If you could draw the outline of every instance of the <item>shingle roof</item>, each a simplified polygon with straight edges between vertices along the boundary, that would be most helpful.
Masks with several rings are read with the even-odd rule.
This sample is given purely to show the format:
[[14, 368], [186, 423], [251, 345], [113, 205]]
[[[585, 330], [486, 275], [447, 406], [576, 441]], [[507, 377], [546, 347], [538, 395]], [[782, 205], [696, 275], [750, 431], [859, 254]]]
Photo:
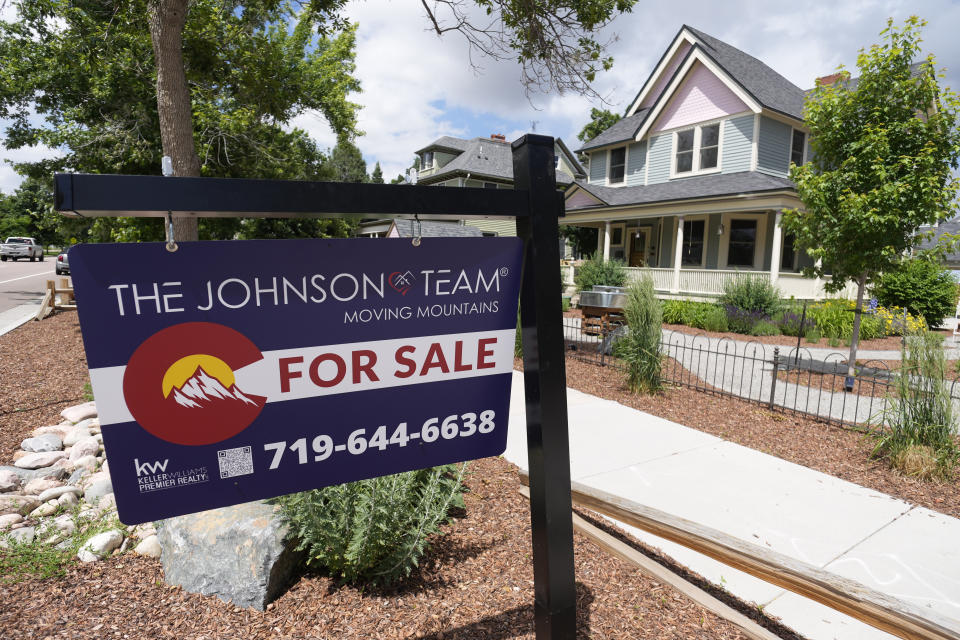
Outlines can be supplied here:
[[611, 187], [592, 185], [578, 179], [576, 184], [606, 204], [597, 206], [620, 206], [636, 204], [650, 204], [708, 197], [757, 193], [795, 188], [791, 180], [753, 171], [726, 174], [715, 174], [699, 176], [650, 185], [629, 187]]
[[604, 146], [633, 140], [646, 118], [650, 110], [647, 108], [638, 110], [634, 115], [623, 118], [597, 136], [587, 142], [577, 151], [583, 152]]
[[[488, 138], [475, 138], [471, 140], [459, 140], [463, 145], [463, 150], [459, 155], [435, 172], [425, 177], [424, 182], [430, 183], [447, 179], [457, 174], [469, 174], [478, 179], [488, 178], [511, 182], [513, 178], [513, 160], [511, 143], [499, 141]], [[575, 177], [558, 170], [556, 178], [559, 184], [571, 184]], [[423, 149], [436, 148], [438, 141]], [[576, 158], [571, 155], [571, 160], [576, 162]], [[453, 138], [442, 138], [439, 140], [450, 140]]]
[[[925, 238], [919, 243], [918, 248], [924, 250], [928, 250], [934, 248], [945, 234], [956, 236], [960, 235], [960, 218], [954, 218], [940, 223], [937, 227], [932, 237]], [[960, 251], [953, 250], [942, 256], [948, 265], [955, 265], [960, 264]]]
[[447, 136], [442, 136], [436, 140], [421, 149], [417, 150], [415, 153], [419, 154], [425, 151], [433, 149], [447, 149], [457, 151], [464, 151], [468, 146], [471, 141], [463, 139]]
[[688, 26], [686, 28], [700, 40], [706, 53], [712, 58], [753, 96], [759, 102], [765, 107], [802, 120], [805, 92], [761, 61], [738, 49], [701, 31]]
[[[476, 227], [461, 224], [457, 222], [425, 221], [419, 221], [421, 237], [482, 237], [482, 231]], [[399, 237], [415, 237], [417, 230], [417, 224], [416, 220], [400, 219], [394, 220]]]

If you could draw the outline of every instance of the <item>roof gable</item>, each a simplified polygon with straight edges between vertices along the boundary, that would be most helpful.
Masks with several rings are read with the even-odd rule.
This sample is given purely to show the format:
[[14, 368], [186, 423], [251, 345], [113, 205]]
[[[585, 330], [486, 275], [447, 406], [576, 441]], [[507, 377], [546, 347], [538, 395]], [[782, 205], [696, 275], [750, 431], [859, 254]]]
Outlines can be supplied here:
[[674, 92], [665, 103], [661, 114], [652, 125], [651, 131], [655, 132], [689, 125], [747, 111], [748, 107], [722, 80], [701, 63], [695, 62]]

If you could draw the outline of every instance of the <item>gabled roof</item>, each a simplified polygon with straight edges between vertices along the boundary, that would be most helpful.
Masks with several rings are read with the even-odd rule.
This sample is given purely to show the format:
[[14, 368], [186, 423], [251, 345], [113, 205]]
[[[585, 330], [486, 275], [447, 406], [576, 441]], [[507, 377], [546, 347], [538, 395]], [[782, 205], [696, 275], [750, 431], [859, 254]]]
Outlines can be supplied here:
[[605, 146], [634, 140], [637, 133], [644, 122], [650, 110], [648, 109], [640, 109], [634, 115], [623, 118], [613, 125], [592, 139], [586, 142], [577, 152], [583, 152]]
[[761, 61], [734, 47], [701, 31], [685, 25], [684, 27], [696, 37], [709, 55], [765, 108], [802, 120], [805, 92]]
[[443, 136], [415, 152], [417, 154], [432, 150], [446, 150], [456, 152], [461, 152], [467, 149], [471, 140], [462, 139], [449, 136]]
[[[795, 186], [789, 179], [777, 177], [754, 171], [726, 174], [714, 174], [689, 178], [650, 185], [627, 187], [608, 187], [589, 184], [579, 179], [573, 188], [567, 191], [568, 199], [579, 188], [592, 195], [603, 203], [600, 207], [659, 203], [713, 197], [761, 193], [773, 191], [794, 190]], [[585, 209], [567, 211], [571, 213]]]
[[[471, 140], [465, 140], [443, 137], [416, 153], [440, 147], [440, 141], [446, 141], [447, 148], [451, 148], [449, 141], [454, 140], [462, 144], [462, 149], [456, 157], [435, 172], [422, 179], [430, 183], [449, 179], [456, 176], [470, 174], [471, 178], [496, 180], [513, 183], [513, 160], [511, 143], [489, 138], [475, 138]], [[585, 177], [586, 173], [575, 157], [558, 137], [556, 142], [566, 157], [568, 163], [572, 164], [578, 172], [576, 176], [572, 176], [559, 170], [556, 177], [559, 184], [570, 184], [578, 177]]]
[[[427, 221], [429, 220], [419, 221], [419, 230], [421, 237], [482, 237], [482, 230], [476, 227], [461, 224], [457, 222]], [[394, 219], [391, 228], [395, 226], [398, 236], [404, 238], [416, 236], [418, 229], [417, 221], [405, 219]]]

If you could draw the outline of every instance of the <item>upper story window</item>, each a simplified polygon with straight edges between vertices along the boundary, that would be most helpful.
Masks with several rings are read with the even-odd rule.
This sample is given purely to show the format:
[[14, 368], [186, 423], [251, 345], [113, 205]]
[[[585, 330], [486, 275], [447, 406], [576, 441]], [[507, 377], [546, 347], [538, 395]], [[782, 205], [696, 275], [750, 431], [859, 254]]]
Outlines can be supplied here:
[[676, 132], [676, 146], [674, 170], [675, 174], [706, 171], [718, 168], [719, 152], [719, 139], [720, 123], [698, 126], [691, 129]]
[[434, 160], [434, 152], [423, 152], [422, 158], [421, 169], [424, 170], [433, 168]]
[[490, 182], [484, 182], [482, 187], [489, 189], [497, 189], [498, 185], [496, 183]]
[[626, 147], [621, 147], [610, 150], [609, 184], [623, 183], [624, 182], [626, 158]]
[[802, 165], [804, 162], [806, 134], [802, 131], [794, 129], [792, 134], [791, 149], [791, 154], [790, 159], [792, 163], [798, 166]]

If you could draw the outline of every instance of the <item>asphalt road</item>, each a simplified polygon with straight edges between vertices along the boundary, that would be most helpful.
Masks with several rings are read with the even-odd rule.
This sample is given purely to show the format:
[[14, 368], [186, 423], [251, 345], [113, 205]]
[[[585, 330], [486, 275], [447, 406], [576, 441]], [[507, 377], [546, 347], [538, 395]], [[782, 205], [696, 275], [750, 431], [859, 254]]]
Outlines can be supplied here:
[[0, 262], [0, 312], [6, 311], [19, 305], [39, 301], [45, 291], [46, 281], [55, 278], [55, 266], [56, 256], [46, 256], [44, 262], [32, 262], [23, 260]]

